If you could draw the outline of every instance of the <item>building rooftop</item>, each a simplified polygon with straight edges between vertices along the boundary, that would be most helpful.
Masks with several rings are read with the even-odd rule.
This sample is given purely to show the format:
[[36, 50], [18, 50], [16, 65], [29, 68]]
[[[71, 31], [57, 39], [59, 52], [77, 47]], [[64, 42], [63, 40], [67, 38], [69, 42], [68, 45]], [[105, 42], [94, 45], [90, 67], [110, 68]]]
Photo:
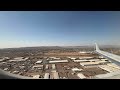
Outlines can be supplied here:
[[49, 61], [49, 63], [57, 63], [68, 62], [68, 60], [56, 60], [52, 61]]
[[35, 63], [38, 64], [42, 63], [42, 60], [40, 60]]
[[86, 78], [82, 73], [78, 73], [77, 76], [81, 79], [85, 79]]

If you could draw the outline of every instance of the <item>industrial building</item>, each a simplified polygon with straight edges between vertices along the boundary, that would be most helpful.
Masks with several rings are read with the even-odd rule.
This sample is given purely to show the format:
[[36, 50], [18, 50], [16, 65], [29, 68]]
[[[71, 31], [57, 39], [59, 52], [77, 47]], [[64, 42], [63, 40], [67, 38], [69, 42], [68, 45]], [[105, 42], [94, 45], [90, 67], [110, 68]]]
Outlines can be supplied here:
[[16, 74], [20, 73], [18, 72], [20, 71], [14, 71], [11, 73]]
[[78, 73], [77, 76], [81, 79], [86, 79], [86, 78], [82, 73]]
[[86, 60], [82, 59], [84, 60], [72, 60], [75, 62], [88, 62], [90, 61]]
[[56, 67], [55, 64], [52, 64], [52, 68], [53, 70], [57, 68]]
[[83, 54], [88, 52], [84, 51], [81, 51], [78, 53], [83, 53]]
[[53, 61], [49, 61], [49, 63], [64, 63], [69, 61], [67, 60], [57, 60]]
[[73, 57], [68, 57], [69, 59], [73, 60], [77, 59]]
[[49, 73], [45, 73], [44, 78], [45, 79], [49, 79], [50, 78], [50, 74]]
[[79, 57], [79, 59], [92, 59], [94, 57]]
[[49, 57], [49, 59], [60, 60], [60, 58], [56, 57]]
[[107, 63], [107, 61], [96, 61], [94, 62], [81, 62], [80, 65], [85, 66], [97, 65]]
[[100, 59], [88, 59], [90, 60], [85, 59], [81, 59], [79, 60], [72, 60], [75, 62], [93, 62], [100, 61]]
[[53, 79], [59, 79], [59, 77], [58, 72], [52, 72], [53, 76]]
[[35, 79], [39, 79], [40, 75], [33, 75], [34, 80]]
[[[27, 57], [28, 58], [21, 57], [17, 57], [13, 59], [8, 61], [10, 62], [14, 62], [25, 61], [29, 58]], [[23, 58], [24, 58], [24, 59], [23, 60]]]
[[42, 62], [42, 60], [40, 60], [35, 63], [37, 64], [41, 64]]
[[4, 68], [4, 71], [10, 70], [8, 68]]
[[0, 62], [4, 61], [5, 59], [3, 57], [1, 60], [0, 58]]
[[43, 69], [43, 65], [35, 65], [31, 68], [34, 68]]
[[49, 69], [48, 63], [45, 68], [45, 69]]
[[72, 68], [72, 71], [76, 72], [77, 71], [82, 71], [84, 69]]
[[17, 58], [13, 58], [16, 60], [23, 59], [25, 57], [15, 57]]
[[50, 79], [59, 79], [58, 71], [57, 73], [56, 70], [52, 70], [51, 73]]

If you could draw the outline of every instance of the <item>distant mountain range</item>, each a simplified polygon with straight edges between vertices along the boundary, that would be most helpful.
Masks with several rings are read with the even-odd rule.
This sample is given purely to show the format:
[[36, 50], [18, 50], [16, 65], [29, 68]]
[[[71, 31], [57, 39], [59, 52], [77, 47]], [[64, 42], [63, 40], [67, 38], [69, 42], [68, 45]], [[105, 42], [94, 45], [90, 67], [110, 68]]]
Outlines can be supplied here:
[[[34, 47], [25, 47], [13, 48], [3, 48], [8, 50], [9, 49], [11, 50], [12, 49], [57, 49], [70, 48], [94, 48], [96, 46], [34, 46], [36, 47], [32, 46]], [[100, 48], [120, 48], [120, 45], [99, 45]]]

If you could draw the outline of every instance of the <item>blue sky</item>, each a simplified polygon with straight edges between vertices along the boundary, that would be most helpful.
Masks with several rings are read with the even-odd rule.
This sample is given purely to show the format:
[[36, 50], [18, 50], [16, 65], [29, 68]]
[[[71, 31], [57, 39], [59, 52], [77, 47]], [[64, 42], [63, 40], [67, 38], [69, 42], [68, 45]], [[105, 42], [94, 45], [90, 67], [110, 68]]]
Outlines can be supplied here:
[[109, 44], [120, 45], [119, 40], [120, 42], [120, 12], [118, 11], [1, 11], [0, 14], [0, 39], [1, 43], [0, 44], [0, 48], [20, 47], [33, 46], [72, 46], [89, 45], [93, 45], [95, 41], [99, 44]]

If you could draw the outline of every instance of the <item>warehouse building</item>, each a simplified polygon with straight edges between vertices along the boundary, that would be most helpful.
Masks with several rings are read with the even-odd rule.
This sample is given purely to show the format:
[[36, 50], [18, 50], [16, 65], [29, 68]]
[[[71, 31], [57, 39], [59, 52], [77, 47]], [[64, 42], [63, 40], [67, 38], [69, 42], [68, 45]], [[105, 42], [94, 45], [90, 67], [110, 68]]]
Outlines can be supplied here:
[[94, 57], [79, 57], [79, 59], [92, 59]]
[[86, 79], [86, 78], [82, 73], [78, 73], [77, 76], [81, 79]]
[[49, 63], [64, 63], [69, 61], [67, 60], [56, 60], [58, 61], [54, 60], [56, 61], [49, 61]]
[[84, 69], [72, 68], [72, 71], [76, 72], [77, 71], [82, 71]]
[[59, 79], [59, 77], [58, 72], [53, 72], [53, 75], [54, 79]]
[[43, 65], [35, 65], [31, 68], [35, 69], [35, 68], [39, 69], [43, 69]]
[[53, 70], [57, 68], [56, 67], [55, 64], [52, 64], [52, 68]]
[[51, 73], [50, 79], [59, 79], [58, 71], [57, 73], [56, 70], [52, 70]]
[[50, 66], [46, 65], [45, 69], [49, 69], [49, 67]]
[[35, 79], [39, 79], [40, 75], [33, 75], [34, 80]]
[[0, 62], [4, 61], [6, 59], [2, 58], [4, 59], [0, 59]]
[[100, 61], [100, 59], [91, 59], [87, 60], [85, 59], [81, 59], [79, 60], [72, 60], [75, 62], [93, 62]]
[[35, 63], [37, 64], [41, 64], [42, 62], [42, 60], [40, 60]]
[[50, 74], [49, 73], [45, 73], [44, 78], [45, 79], [49, 79], [50, 78]]
[[75, 62], [91, 62], [87, 60], [82, 59], [84, 60], [72, 60]]
[[98, 65], [106, 63], [106, 61], [97, 61], [95, 62], [81, 62], [80, 65], [85, 66]]
[[60, 60], [60, 58], [56, 57], [50, 57], [50, 59]]

